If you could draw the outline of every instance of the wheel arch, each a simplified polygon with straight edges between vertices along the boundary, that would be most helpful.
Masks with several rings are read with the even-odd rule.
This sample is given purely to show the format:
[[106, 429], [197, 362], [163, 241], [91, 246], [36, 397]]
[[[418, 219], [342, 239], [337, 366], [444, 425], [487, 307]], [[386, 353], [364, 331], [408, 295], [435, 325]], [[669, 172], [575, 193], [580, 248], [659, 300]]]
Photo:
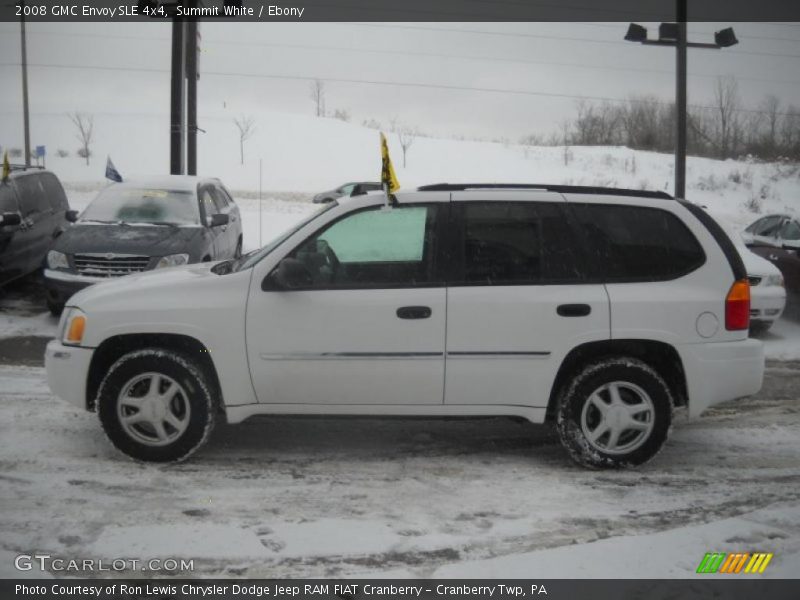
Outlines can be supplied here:
[[551, 389], [546, 416], [546, 422], [553, 422], [555, 415], [559, 396], [564, 386], [569, 383], [571, 375], [586, 364], [607, 358], [625, 356], [639, 359], [655, 369], [668, 385], [676, 407], [688, 406], [688, 393], [686, 375], [680, 355], [674, 347], [664, 342], [639, 339], [620, 339], [590, 342], [577, 346], [570, 351], [562, 362]]
[[94, 351], [87, 376], [86, 397], [86, 408], [92, 411], [95, 407], [95, 400], [101, 383], [111, 366], [124, 355], [130, 352], [146, 348], [160, 348], [180, 352], [190, 357], [195, 357], [200, 365], [205, 369], [209, 376], [220, 401], [218, 405], [223, 406], [221, 387], [217, 371], [211, 356], [204, 344], [191, 336], [179, 334], [151, 333], [142, 334], [124, 334], [113, 336], [103, 341]]

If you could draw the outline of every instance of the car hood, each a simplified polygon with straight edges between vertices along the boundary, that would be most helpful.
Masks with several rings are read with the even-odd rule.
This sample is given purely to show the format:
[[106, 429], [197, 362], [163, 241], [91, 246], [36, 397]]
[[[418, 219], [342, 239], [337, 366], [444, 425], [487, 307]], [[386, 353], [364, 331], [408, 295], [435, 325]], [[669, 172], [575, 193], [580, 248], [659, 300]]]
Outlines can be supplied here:
[[211, 268], [218, 263], [205, 262], [188, 265], [158, 269], [111, 279], [90, 286], [78, 292], [70, 298], [68, 305], [84, 308], [116, 301], [123, 299], [132, 299], [136, 301], [147, 301], [149, 295], [155, 290], [163, 290], [167, 291], [186, 284], [191, 284], [199, 280], [213, 279], [217, 282], [222, 276], [211, 272]]
[[60, 235], [54, 244], [53, 249], [67, 254], [100, 253], [132, 254], [147, 256], [162, 256], [170, 254], [185, 252], [188, 245], [203, 229], [199, 226], [190, 226], [178, 227], [153, 225], [77, 223]]

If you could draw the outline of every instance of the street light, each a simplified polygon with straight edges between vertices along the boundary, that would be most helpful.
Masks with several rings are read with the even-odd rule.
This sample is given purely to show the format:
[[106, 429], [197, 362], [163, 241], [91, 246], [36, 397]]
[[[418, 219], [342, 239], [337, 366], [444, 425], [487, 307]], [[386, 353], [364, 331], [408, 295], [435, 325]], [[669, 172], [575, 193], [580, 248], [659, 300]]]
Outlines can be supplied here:
[[658, 40], [648, 40], [646, 28], [636, 23], [631, 23], [625, 36], [624, 40], [640, 43], [645, 45], [671, 46], [676, 48], [676, 133], [675, 156], [675, 196], [685, 199], [687, 118], [686, 66], [687, 60], [687, 48], [721, 49], [735, 45], [738, 41], [731, 27], [715, 32], [714, 43], [688, 43], [686, 37], [686, 0], [677, 0], [677, 22], [660, 23]]

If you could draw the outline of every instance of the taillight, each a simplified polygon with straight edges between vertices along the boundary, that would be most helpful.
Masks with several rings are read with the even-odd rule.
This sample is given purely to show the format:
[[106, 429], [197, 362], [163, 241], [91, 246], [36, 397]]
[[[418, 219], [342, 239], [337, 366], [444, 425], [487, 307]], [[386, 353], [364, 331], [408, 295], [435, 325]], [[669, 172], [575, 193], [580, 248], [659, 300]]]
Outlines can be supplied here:
[[734, 282], [729, 291], [726, 298], [725, 315], [726, 329], [731, 331], [738, 330], [745, 330], [749, 328], [750, 320], [750, 287], [747, 279], [742, 279]]

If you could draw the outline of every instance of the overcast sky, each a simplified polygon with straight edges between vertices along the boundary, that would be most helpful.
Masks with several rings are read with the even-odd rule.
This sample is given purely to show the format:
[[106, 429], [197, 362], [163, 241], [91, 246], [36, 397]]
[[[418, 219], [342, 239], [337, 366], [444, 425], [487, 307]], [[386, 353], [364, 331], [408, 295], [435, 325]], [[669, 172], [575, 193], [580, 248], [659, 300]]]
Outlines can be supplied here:
[[[650, 47], [622, 41], [628, 23], [541, 23], [277, 24], [203, 23], [199, 106], [200, 128], [204, 114], [244, 114], [259, 109], [313, 114], [308, 79], [318, 78], [326, 82], [328, 110], [347, 109], [356, 123], [371, 117], [385, 124], [392, 116], [433, 135], [519, 139], [523, 134], [555, 132], [562, 121], [575, 115], [576, 96], [626, 99], [632, 95], [653, 94], [668, 102], [674, 97], [674, 49]], [[103, 24], [29, 23], [28, 59], [32, 66], [29, 75], [32, 113], [59, 114], [77, 110], [98, 113], [168, 113], [169, 107], [170, 25], [157, 23]], [[727, 50], [689, 50], [689, 104], [711, 104], [714, 80], [719, 74], [736, 76], [743, 102], [754, 109], [767, 93], [776, 95], [784, 104], [800, 105], [800, 24], [733, 24], [740, 44]], [[0, 138], [21, 130], [20, 40], [18, 24], [1, 23], [0, 32]], [[689, 41], [713, 42], [713, 31], [728, 24], [700, 23], [689, 25]], [[352, 80], [422, 84], [415, 86], [358, 83]], [[657, 34], [657, 24], [648, 23], [651, 37]], [[507, 90], [500, 93], [461, 88]], [[7, 146], [22, 140], [3, 140]]]

